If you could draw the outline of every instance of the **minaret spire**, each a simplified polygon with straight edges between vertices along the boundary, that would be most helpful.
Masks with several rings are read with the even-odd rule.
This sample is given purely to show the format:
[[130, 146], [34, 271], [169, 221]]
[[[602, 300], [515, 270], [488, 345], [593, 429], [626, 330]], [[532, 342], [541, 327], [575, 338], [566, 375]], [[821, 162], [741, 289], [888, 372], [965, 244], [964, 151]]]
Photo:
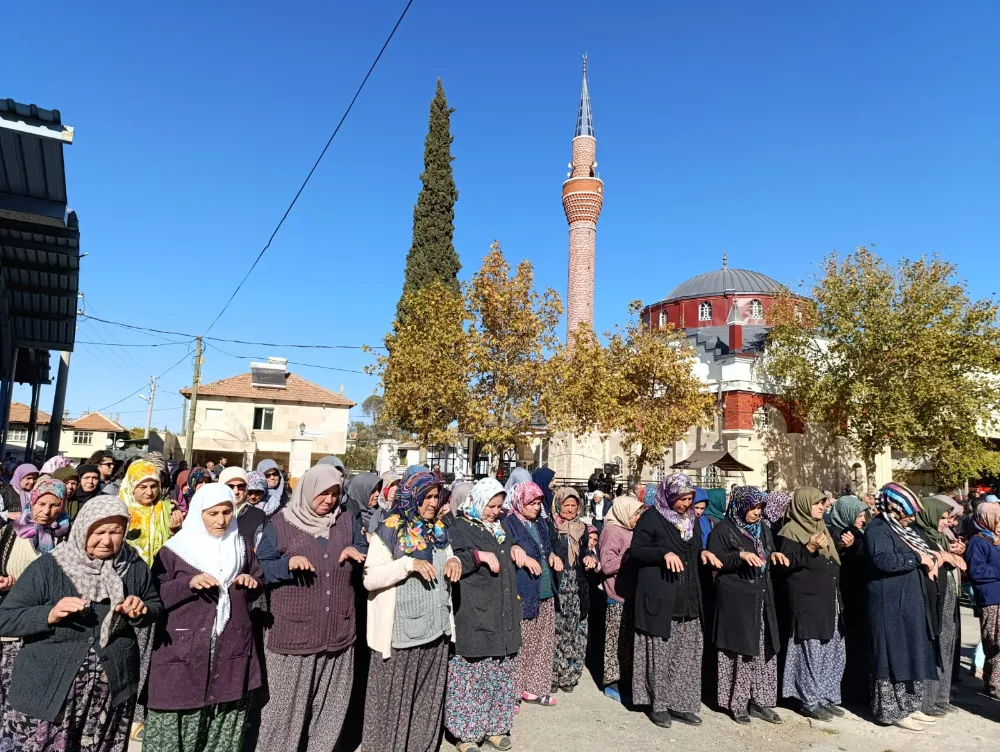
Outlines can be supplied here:
[[595, 137], [591, 104], [587, 74], [587, 54], [583, 55], [583, 73], [582, 86], [576, 126], [575, 136], [586, 136]]

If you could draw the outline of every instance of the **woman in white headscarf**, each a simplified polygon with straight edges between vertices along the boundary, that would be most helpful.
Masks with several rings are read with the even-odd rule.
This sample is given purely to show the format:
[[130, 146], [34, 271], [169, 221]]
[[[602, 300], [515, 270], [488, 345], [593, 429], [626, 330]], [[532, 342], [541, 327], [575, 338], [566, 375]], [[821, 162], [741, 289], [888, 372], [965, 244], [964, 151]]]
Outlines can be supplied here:
[[242, 745], [249, 694], [261, 685], [260, 660], [251, 637], [250, 605], [263, 575], [252, 551], [238, 531], [234, 493], [224, 482], [203, 485], [193, 496], [182, 529], [159, 550], [153, 569], [166, 613], [166, 621], [159, 626], [154, 644], [148, 690], [148, 708], [143, 745], [145, 752], [199, 752], [218, 749], [239, 749]]

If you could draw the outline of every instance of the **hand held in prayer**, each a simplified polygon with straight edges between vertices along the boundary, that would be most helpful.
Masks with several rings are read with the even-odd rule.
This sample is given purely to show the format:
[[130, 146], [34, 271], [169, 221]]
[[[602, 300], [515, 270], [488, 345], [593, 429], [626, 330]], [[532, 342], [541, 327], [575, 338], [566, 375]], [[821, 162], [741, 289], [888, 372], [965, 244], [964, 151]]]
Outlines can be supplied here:
[[716, 569], [721, 569], [723, 566], [721, 560], [710, 551], [707, 550], [703, 550], [701, 556], [701, 563], [704, 565], [710, 566]]
[[5, 591], [9, 590], [13, 587], [16, 582], [16, 577], [12, 576], [0, 576], [0, 591]]
[[920, 565], [924, 567], [927, 571], [930, 579], [935, 579], [937, 574], [937, 564], [935, 558], [927, 554], [919, 554]]
[[248, 589], [256, 589], [258, 586], [258, 581], [249, 575], [250, 574], [243, 573], [234, 578], [233, 584]]
[[532, 558], [526, 556], [524, 562], [523, 567], [527, 569], [532, 576], [539, 577], [542, 572], [542, 568], [539, 562]]
[[170, 514], [169, 526], [172, 531], [176, 531], [180, 529], [184, 520], [184, 514], [179, 510], [175, 510]]
[[810, 538], [807, 544], [807, 547], [813, 554], [826, 546], [828, 542], [828, 537], [822, 533], [815, 533]]
[[366, 556], [359, 551], [355, 547], [351, 546], [343, 550], [339, 558], [339, 563], [343, 564], [345, 562], [349, 560], [359, 563], [364, 563]]
[[135, 619], [146, 614], [148, 610], [143, 601], [138, 596], [130, 595], [121, 603], [116, 606], [114, 610], [119, 613], [123, 614], [129, 618]]
[[288, 565], [290, 571], [316, 572], [313, 566], [305, 556], [297, 555], [290, 557]]
[[752, 567], [760, 568], [763, 564], [762, 560], [753, 552], [741, 552], [739, 556], [743, 562]]
[[83, 612], [87, 607], [88, 603], [85, 599], [74, 597], [64, 597], [58, 601], [48, 614], [47, 621], [48, 625], [53, 625], [70, 615]]
[[413, 571], [426, 581], [431, 583], [437, 579], [437, 572], [434, 566], [429, 562], [419, 559], [415, 559], [414, 562]]
[[528, 558], [525, 552], [520, 546], [514, 545], [511, 549], [511, 555], [513, 561], [517, 567], [524, 567], [526, 559]]
[[664, 558], [666, 567], [670, 572], [677, 573], [684, 571], [684, 565], [678, 556], [675, 553], [671, 552], [666, 554]]
[[452, 557], [445, 563], [444, 574], [446, 579], [451, 582], [456, 582], [461, 578], [462, 570], [460, 561], [456, 558]]
[[21, 516], [21, 512], [17, 511], [8, 511], [7, 516], [8, 520], [13, 521], [20, 520]]
[[786, 555], [780, 552], [773, 552], [771, 556], [771, 564], [775, 566], [779, 566], [790, 567], [790, 562]]
[[487, 566], [493, 574], [498, 574], [500, 571], [500, 566], [499, 562], [494, 554], [489, 552], [479, 551], [478, 556], [480, 564]]
[[596, 559], [592, 556], [587, 556], [583, 558], [584, 566], [586, 570], [596, 570], [598, 565]]
[[204, 590], [221, 587], [219, 581], [211, 575], [206, 573], [201, 573], [191, 578], [189, 585], [192, 590]]
[[950, 543], [950, 549], [951, 553], [960, 556], [964, 553], [966, 549], [966, 545], [964, 541], [955, 541]]
[[562, 560], [556, 554], [552, 553], [549, 558], [549, 565], [551, 569], [557, 573], [561, 573], [563, 571], [564, 567]]
[[852, 533], [848, 531], [841, 536], [841, 540], [840, 547], [844, 549], [850, 548], [854, 543], [854, 537]]

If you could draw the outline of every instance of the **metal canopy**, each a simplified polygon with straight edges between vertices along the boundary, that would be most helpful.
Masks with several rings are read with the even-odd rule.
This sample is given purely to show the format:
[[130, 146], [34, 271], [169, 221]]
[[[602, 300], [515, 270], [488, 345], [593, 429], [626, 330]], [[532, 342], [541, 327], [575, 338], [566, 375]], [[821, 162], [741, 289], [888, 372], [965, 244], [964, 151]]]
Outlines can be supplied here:
[[686, 459], [672, 465], [672, 469], [702, 469], [709, 466], [713, 466], [724, 472], [749, 472], [754, 469], [741, 463], [725, 451], [696, 450]]

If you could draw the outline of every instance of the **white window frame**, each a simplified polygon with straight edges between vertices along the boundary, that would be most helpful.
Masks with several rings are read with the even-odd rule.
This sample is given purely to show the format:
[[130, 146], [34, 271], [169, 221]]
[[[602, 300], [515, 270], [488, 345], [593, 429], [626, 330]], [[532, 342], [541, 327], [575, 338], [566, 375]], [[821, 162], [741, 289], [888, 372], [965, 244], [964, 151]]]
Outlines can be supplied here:
[[760, 320], [764, 318], [764, 309], [762, 303], [759, 299], [752, 299], [748, 306], [748, 315], [751, 320]]
[[703, 322], [712, 320], [712, 307], [711, 303], [707, 301], [702, 301], [699, 305], [698, 311], [699, 321]]
[[27, 440], [28, 432], [27, 428], [10, 428], [8, 435], [8, 441], [23, 442]]
[[222, 408], [206, 407], [205, 412], [205, 419], [207, 419], [219, 416], [224, 415], [224, 409]]
[[766, 406], [761, 406], [754, 411], [752, 419], [754, 428], [758, 430], [770, 427], [772, 424], [772, 417], [770, 408]]
[[[258, 406], [254, 405], [253, 427], [254, 425], [253, 431], [270, 431], [274, 430], [274, 422], [275, 406]], [[265, 420], [269, 410], [271, 419], [270, 423], [270, 427], [264, 428]], [[257, 411], [261, 409], [261, 427], [257, 428]]]
[[77, 430], [73, 431], [72, 441], [73, 445], [91, 445], [93, 442], [94, 431]]

